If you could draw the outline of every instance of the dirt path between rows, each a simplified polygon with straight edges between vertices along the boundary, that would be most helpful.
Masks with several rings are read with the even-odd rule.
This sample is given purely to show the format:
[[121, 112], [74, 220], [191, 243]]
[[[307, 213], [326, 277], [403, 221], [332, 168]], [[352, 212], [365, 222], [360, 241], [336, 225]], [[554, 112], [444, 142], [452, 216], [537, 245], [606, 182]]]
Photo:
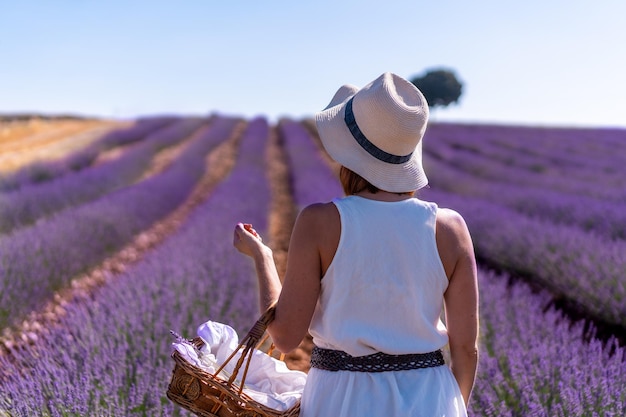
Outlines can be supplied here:
[[[286, 270], [287, 254], [291, 233], [297, 214], [297, 208], [293, 198], [290, 176], [290, 169], [286, 152], [283, 146], [283, 141], [276, 127], [271, 130], [269, 145], [266, 155], [270, 185], [272, 192], [272, 205], [270, 217], [269, 234], [270, 242], [279, 275], [283, 279]], [[310, 365], [310, 356], [313, 345], [311, 336], [307, 335], [297, 348], [285, 356], [285, 362], [289, 368], [308, 372]]]
[[[161, 243], [183, 223], [191, 212], [211, 194], [215, 186], [229, 174], [235, 162], [238, 144], [248, 122], [242, 120], [235, 128], [230, 137], [215, 148], [207, 157], [207, 170], [185, 202], [170, 214], [136, 236], [133, 241], [86, 273], [74, 278], [70, 287], [56, 293], [53, 299], [43, 308], [30, 314], [17, 328], [4, 329], [0, 341], [0, 354], [7, 354], [13, 348], [26, 344], [33, 344], [51, 327], [57, 325], [66, 312], [66, 306], [72, 303], [89, 302], [94, 290], [112, 281], [128, 267], [140, 261], [146, 253]], [[176, 146], [175, 151], [165, 153], [155, 160], [155, 164], [149, 173], [153, 174], [165, 168], [181, 150]], [[199, 135], [211, 128], [210, 124], [198, 130], [184, 143], [190, 143]]]

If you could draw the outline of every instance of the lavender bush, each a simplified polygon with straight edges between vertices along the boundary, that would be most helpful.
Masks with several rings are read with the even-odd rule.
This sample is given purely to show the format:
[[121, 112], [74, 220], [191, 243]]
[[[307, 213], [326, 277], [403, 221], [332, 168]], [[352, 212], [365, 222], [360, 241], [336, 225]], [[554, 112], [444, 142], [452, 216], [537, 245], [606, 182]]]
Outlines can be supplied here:
[[197, 325], [209, 319], [233, 325], [240, 333], [248, 330], [258, 316], [259, 310], [253, 264], [232, 247], [232, 232], [237, 221], [250, 221], [263, 235], [267, 229], [270, 196], [263, 155], [268, 132], [267, 122], [262, 118], [251, 121], [242, 139], [240, 154], [234, 169], [178, 231], [141, 261], [95, 294], [92, 300], [72, 306], [60, 327], [52, 329], [35, 347], [28, 347], [15, 351], [12, 359], [0, 358], [0, 375], [10, 376], [0, 379], [0, 410], [5, 410], [13, 416], [42, 415], [47, 416], [87, 415], [110, 416], [167, 416], [190, 415], [164, 397], [174, 364], [170, 357], [171, 328], [187, 336], [194, 336]]
[[69, 207], [89, 201], [122, 187], [129, 185], [138, 179], [150, 165], [155, 153], [167, 147], [172, 146], [189, 137], [191, 133], [208, 121], [201, 119], [190, 118], [180, 120], [150, 135], [136, 146], [123, 153], [120, 157], [105, 163], [61, 176], [46, 182], [27, 184], [12, 192], [0, 193], [0, 233], [5, 233], [32, 223], [38, 219]]
[[48, 181], [62, 176], [70, 172], [80, 170], [92, 164], [96, 157], [103, 151], [116, 147], [132, 143], [140, 140], [175, 121], [179, 118], [171, 117], [140, 118], [130, 127], [112, 130], [86, 148], [59, 160], [55, 161], [36, 162], [15, 172], [0, 176], [0, 191], [9, 191], [16, 190], [24, 185]]
[[[121, 147], [141, 141], [147, 138], [151, 135], [180, 121], [181, 117], [167, 116], [160, 117], [150, 117], [137, 119], [133, 125], [125, 129], [119, 129], [104, 136], [90, 146], [83, 150], [66, 158], [66, 165], [73, 170], [79, 170], [90, 165], [100, 153], [117, 147]], [[195, 118], [186, 118], [189, 123]]]
[[534, 293], [526, 285], [518, 283], [509, 284], [509, 278], [480, 270], [479, 277], [481, 304], [480, 359], [477, 378], [469, 409], [470, 415], [501, 417], [512, 416], [562, 417], [579, 416], [623, 416], [626, 412], [626, 351], [613, 340], [604, 343], [595, 339], [583, 343], [586, 332], [584, 322], [572, 323], [559, 312], [551, 308], [544, 312], [545, 308], [550, 302], [551, 296], [548, 292]]
[[[601, 151], [593, 147], [597, 141], [590, 143], [578, 137], [579, 141], [575, 141], [576, 137], [561, 137], [572, 145], [569, 154], [564, 151], [556, 159], [537, 155], [534, 163], [522, 162], [516, 165], [516, 161], [527, 159], [529, 153], [541, 148], [540, 144], [533, 144], [527, 135], [517, 139], [516, 134], [524, 130], [509, 128], [507, 139], [518, 147], [509, 151], [509, 156], [496, 158], [488, 150], [493, 147], [480, 135], [469, 136], [463, 126], [447, 127], [435, 126], [427, 131], [424, 148], [426, 158], [434, 158], [463, 171], [468, 175], [506, 184], [545, 188], [571, 194], [585, 195], [610, 201], [626, 202], [626, 192], [622, 184], [622, 180], [625, 160], [617, 145], [612, 151], [606, 151], [601, 159], [608, 162], [600, 169], [594, 162], [597, 158], [590, 157], [590, 153], [596, 154]], [[461, 146], [450, 145], [451, 137], [463, 137], [468, 136]], [[622, 131], [621, 137], [626, 138], [626, 131]], [[568, 162], [567, 157], [575, 158]], [[608, 145], [600, 149], [608, 149]], [[577, 150], [572, 157], [573, 150]]]
[[489, 159], [537, 171], [566, 172], [573, 175], [582, 175], [582, 181], [589, 175], [605, 175], [616, 179], [622, 168], [623, 159], [620, 154], [626, 147], [624, 140], [626, 131], [617, 129], [541, 128], [506, 126], [474, 125], [434, 124], [429, 127], [426, 140], [429, 148], [437, 149], [442, 146], [484, 155]]
[[559, 295], [573, 300], [585, 308], [589, 314], [613, 324], [626, 326], [626, 281], [623, 276], [626, 269], [626, 241], [610, 241], [604, 237], [565, 225], [528, 217], [506, 208], [480, 199], [460, 196], [430, 189], [421, 194], [442, 206], [454, 208], [464, 216], [472, 233], [477, 254], [486, 261], [500, 268], [531, 279]]
[[[626, 131], [615, 130], [537, 129], [503, 127], [441, 126], [431, 130], [426, 144], [425, 164], [433, 187], [424, 194], [435, 200], [458, 209], [464, 214], [474, 234], [477, 252], [481, 257], [497, 267], [525, 276], [553, 291], [557, 297], [564, 297], [594, 318], [625, 327], [626, 267], [624, 256], [626, 249], [626, 195], [622, 184], [626, 166], [622, 151], [625, 146]], [[540, 165], [545, 169], [532, 170], [532, 163]]]
[[[472, 197], [478, 197], [486, 201], [503, 205], [530, 217], [538, 218], [555, 223], [574, 226], [583, 230], [599, 234], [611, 239], [617, 239], [626, 240], [626, 202], [619, 202], [595, 198], [582, 194], [572, 194], [533, 186], [508, 184], [492, 181], [469, 175], [451, 165], [427, 156], [424, 160], [430, 182], [433, 189], [440, 189], [455, 194]], [[518, 171], [519, 176], [523, 176], [524, 172]]]
[[205, 157], [211, 149], [227, 138], [237, 122], [234, 118], [223, 118], [215, 121], [205, 134], [197, 137], [165, 171], [138, 183], [112, 192], [92, 202], [63, 211], [30, 227], [19, 229], [14, 233], [0, 238], [0, 328], [14, 324], [26, 313], [41, 306], [54, 292], [67, 285], [74, 276], [85, 271], [131, 240], [133, 236], [173, 210], [186, 198], [205, 170]]
[[312, 203], [329, 201], [344, 194], [337, 180], [336, 174], [330, 169], [323, 159], [316, 144], [312, 140], [308, 131], [301, 123], [291, 120], [285, 119], [278, 125], [282, 141], [288, 156], [288, 162], [291, 168], [292, 189], [296, 203], [300, 209]]

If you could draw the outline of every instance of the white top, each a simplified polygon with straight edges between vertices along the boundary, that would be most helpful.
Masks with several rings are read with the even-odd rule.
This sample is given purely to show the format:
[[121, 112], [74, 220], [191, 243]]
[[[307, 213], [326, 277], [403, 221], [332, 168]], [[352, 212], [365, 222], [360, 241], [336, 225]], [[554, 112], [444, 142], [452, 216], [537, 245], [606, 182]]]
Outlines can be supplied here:
[[446, 329], [440, 319], [443, 306], [443, 295], [449, 283], [439, 256], [435, 240], [436, 204], [413, 198], [397, 202], [384, 202], [354, 196], [333, 200], [341, 217], [341, 235], [335, 256], [322, 280], [321, 294], [309, 330], [315, 344], [322, 348], [342, 350], [353, 356], [359, 356], [382, 352], [390, 354], [404, 354], [432, 352], [446, 345], [448, 340]]
[[[319, 347], [344, 351], [355, 357], [380, 352], [392, 354], [426, 353], [442, 348], [448, 341], [446, 329], [440, 319], [443, 306], [443, 298], [448, 282], [437, 248], [435, 236], [437, 205], [414, 198], [396, 202], [385, 202], [354, 196], [333, 200], [341, 216], [341, 234], [337, 251], [322, 281], [321, 292], [309, 330], [315, 344]], [[466, 417], [466, 411], [458, 385], [448, 365], [431, 368], [373, 373], [344, 371], [335, 372], [310, 368], [301, 403], [301, 417], [350, 417], [360, 415], [392, 417], [429, 416]]]

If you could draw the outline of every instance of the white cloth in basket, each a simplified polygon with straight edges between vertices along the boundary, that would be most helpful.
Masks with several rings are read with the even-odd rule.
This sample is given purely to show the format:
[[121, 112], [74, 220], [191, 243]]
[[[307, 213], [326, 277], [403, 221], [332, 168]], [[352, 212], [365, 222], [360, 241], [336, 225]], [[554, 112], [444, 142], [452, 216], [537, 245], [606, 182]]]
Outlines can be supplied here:
[[[295, 405], [300, 399], [306, 382], [307, 374], [303, 372], [288, 369], [284, 362], [274, 358], [259, 350], [255, 350], [252, 357], [243, 392], [258, 402], [266, 406], [279, 411], [286, 411]], [[198, 327], [197, 334], [205, 342], [205, 346], [199, 351], [192, 345], [182, 341], [173, 343], [173, 347], [189, 362], [209, 373], [213, 374], [238, 346], [239, 340], [237, 333], [233, 328], [227, 325], [211, 321], [207, 321]], [[222, 376], [226, 378], [231, 375], [240, 356], [238, 352], [226, 366]], [[237, 376], [237, 382], [242, 377], [245, 367], [244, 363]]]

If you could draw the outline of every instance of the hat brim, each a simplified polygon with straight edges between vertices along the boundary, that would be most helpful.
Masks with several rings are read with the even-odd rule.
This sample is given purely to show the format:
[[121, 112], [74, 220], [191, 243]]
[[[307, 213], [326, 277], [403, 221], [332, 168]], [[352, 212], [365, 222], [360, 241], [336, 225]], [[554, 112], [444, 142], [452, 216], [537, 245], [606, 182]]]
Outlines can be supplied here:
[[428, 184], [428, 180], [424, 171], [422, 163], [422, 141], [420, 140], [411, 157], [407, 162], [400, 164], [393, 164], [381, 161], [371, 155], [359, 145], [346, 125], [344, 120], [346, 103], [353, 96], [348, 96], [340, 103], [315, 114], [315, 120], [319, 135], [324, 147], [328, 153], [335, 161], [358, 174], [379, 189], [390, 192], [411, 192], [422, 188]]

